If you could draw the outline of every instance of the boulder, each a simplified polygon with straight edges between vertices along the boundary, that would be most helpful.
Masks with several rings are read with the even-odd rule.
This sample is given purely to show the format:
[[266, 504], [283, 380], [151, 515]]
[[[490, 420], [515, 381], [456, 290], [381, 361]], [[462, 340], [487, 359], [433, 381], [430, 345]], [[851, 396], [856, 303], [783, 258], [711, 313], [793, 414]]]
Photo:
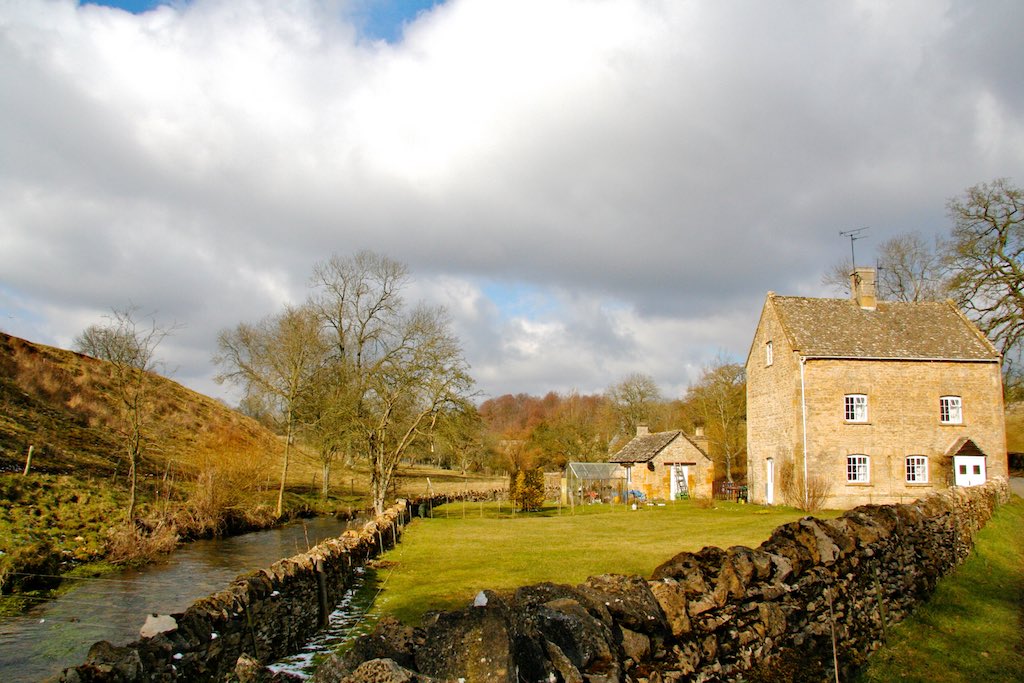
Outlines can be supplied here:
[[605, 607], [613, 619], [620, 627], [644, 634], [662, 633], [668, 630], [667, 619], [647, 581], [639, 576], [628, 576], [609, 574], [590, 578], [583, 584], [578, 587], [579, 591]]
[[339, 670], [346, 674], [354, 671], [361, 663], [376, 659], [389, 659], [406, 668], [415, 668], [415, 649], [418, 642], [422, 642], [423, 634], [421, 630], [401, 624], [398, 620], [392, 617], [383, 617], [378, 623], [372, 633], [356, 639], [352, 645], [338, 663]]
[[513, 659], [513, 644], [504, 605], [490, 600], [487, 606], [471, 607], [458, 611], [438, 613], [424, 629], [424, 643], [416, 649], [415, 658], [416, 669], [426, 675], [445, 680], [463, 679], [483, 683], [512, 683], [516, 681]]
[[426, 683], [432, 679], [419, 675], [402, 667], [392, 660], [388, 659], [375, 659], [363, 663], [351, 674], [341, 679], [341, 683]]
[[151, 638], [158, 634], [176, 630], [178, 626], [176, 619], [171, 615], [162, 615], [152, 614], [147, 616], [145, 623], [140, 629], [140, 637], [145, 638]]

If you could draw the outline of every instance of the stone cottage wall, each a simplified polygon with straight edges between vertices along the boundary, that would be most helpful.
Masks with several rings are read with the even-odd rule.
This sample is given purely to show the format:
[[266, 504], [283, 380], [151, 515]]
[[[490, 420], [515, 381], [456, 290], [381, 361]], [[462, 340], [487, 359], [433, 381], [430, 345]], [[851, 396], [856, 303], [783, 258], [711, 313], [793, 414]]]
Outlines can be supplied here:
[[[831, 484], [825, 507], [844, 510], [860, 504], [908, 502], [953, 485], [953, 463], [946, 453], [959, 437], [970, 437], [987, 455], [987, 472], [990, 479], [1008, 476], [1006, 452], [1005, 416], [999, 363], [989, 363], [839, 360], [808, 360], [805, 375], [810, 478]], [[868, 423], [849, 423], [844, 420], [844, 395], [859, 392], [867, 396]], [[869, 483], [846, 483], [846, 457], [852, 454], [869, 455]], [[939, 398], [948, 395], [962, 397], [963, 424], [940, 424]], [[905, 457], [918, 454], [928, 457], [928, 484], [907, 484]]]
[[465, 680], [476, 682], [571, 681], [656, 683], [687, 680], [834, 681], [834, 656], [843, 681], [878, 646], [886, 628], [899, 621], [932, 593], [938, 579], [959, 565], [973, 546], [974, 536], [1009, 493], [1005, 479], [976, 488], [943, 490], [912, 504], [858, 507], [831, 521], [809, 517], [779, 527], [761, 547], [706, 548], [697, 553], [683, 552], [657, 568], [650, 579], [613, 575], [594, 577], [577, 586], [542, 584], [519, 589], [509, 597], [483, 591], [470, 608], [428, 615], [420, 629], [384, 619], [374, 634], [359, 639], [345, 657], [329, 659], [313, 678], [318, 683], [336, 682]]

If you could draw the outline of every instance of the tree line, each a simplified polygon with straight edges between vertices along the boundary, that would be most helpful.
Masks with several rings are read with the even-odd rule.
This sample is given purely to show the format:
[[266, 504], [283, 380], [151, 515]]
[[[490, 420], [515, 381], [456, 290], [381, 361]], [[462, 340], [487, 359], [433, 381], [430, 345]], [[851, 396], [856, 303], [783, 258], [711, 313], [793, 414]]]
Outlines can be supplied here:
[[667, 397], [651, 376], [639, 372], [628, 375], [599, 394], [582, 395], [576, 392], [565, 394], [550, 392], [542, 397], [508, 394], [484, 401], [478, 408], [488, 440], [503, 465], [514, 471], [541, 468], [549, 471], [563, 469], [568, 462], [603, 462], [636, 436], [638, 425], [646, 425], [651, 432], [682, 429], [691, 436], [702, 430], [710, 457], [715, 461], [719, 476], [730, 481], [744, 472], [746, 437], [745, 395], [746, 383], [744, 366], [720, 357], [703, 368], [700, 376], [681, 397]]

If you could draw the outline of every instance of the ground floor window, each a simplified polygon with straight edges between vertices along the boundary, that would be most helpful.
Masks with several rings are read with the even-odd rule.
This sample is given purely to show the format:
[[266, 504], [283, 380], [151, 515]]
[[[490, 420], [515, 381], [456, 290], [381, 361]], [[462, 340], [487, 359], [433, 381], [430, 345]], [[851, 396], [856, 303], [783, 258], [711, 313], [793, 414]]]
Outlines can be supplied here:
[[906, 459], [906, 483], [927, 483], [928, 479], [928, 461], [926, 456], [908, 456]]
[[869, 456], [858, 454], [847, 456], [847, 483], [869, 483]]

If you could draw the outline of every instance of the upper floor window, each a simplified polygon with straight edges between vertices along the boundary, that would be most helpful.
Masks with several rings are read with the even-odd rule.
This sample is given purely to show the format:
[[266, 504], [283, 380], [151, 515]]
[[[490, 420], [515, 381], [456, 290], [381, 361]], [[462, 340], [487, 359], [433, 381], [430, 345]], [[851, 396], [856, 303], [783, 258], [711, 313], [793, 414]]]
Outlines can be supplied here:
[[962, 424], [962, 401], [960, 396], [944, 396], [940, 398], [940, 422], [944, 424]]
[[765, 345], [765, 365], [770, 367], [773, 363], [773, 346], [772, 341], [768, 341]]
[[859, 454], [857, 455], [851, 455], [847, 456], [847, 483], [869, 483], [869, 456]]
[[868, 416], [867, 396], [863, 394], [847, 394], [845, 397], [845, 420], [848, 422], [867, 422]]
[[906, 457], [906, 483], [928, 483], [928, 460], [926, 456], [920, 456], [916, 455]]

